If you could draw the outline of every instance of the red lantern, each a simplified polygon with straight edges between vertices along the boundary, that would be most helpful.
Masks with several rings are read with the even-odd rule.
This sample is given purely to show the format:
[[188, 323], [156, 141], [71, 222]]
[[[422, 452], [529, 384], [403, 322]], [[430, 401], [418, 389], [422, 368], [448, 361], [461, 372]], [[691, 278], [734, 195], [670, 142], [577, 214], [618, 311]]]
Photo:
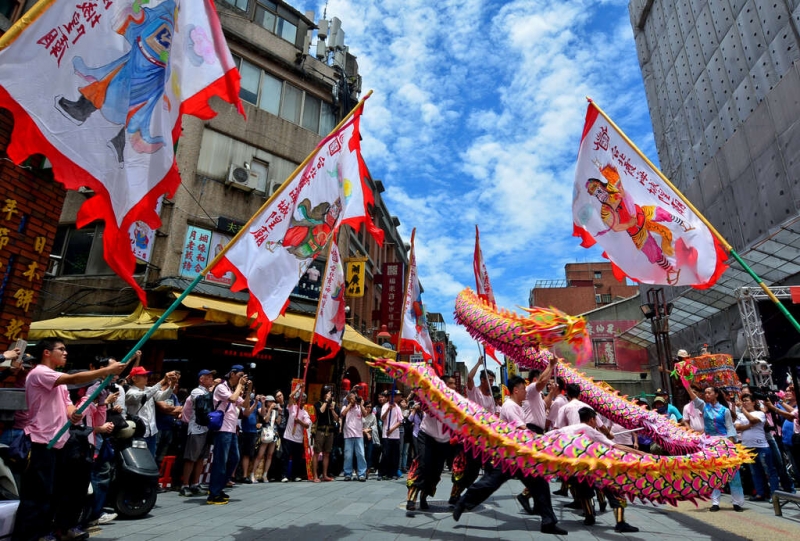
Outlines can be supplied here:
[[351, 383], [349, 379], [345, 378], [342, 381], [342, 390], [345, 392], [349, 392], [351, 388]]

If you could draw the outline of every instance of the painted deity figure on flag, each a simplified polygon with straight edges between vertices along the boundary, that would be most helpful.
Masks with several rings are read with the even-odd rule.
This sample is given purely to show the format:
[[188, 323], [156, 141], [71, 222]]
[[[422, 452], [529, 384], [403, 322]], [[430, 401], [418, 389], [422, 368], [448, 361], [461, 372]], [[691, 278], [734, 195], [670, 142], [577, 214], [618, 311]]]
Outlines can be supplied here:
[[[680, 269], [676, 269], [670, 260], [675, 254], [672, 231], [663, 223], [677, 223], [686, 233], [694, 228], [660, 206], [652, 205], [638, 205], [626, 194], [616, 167], [610, 164], [601, 167], [599, 163], [595, 162], [605, 180], [590, 178], [586, 183], [587, 192], [601, 203], [601, 220], [609, 227], [604, 231], [599, 232], [597, 236], [612, 232], [624, 232], [629, 235], [634, 244], [647, 258], [650, 263], [657, 265], [666, 271], [667, 284], [676, 284], [680, 275]], [[654, 235], [658, 235], [661, 240], [657, 242]]]
[[[73, 57], [74, 73], [89, 83], [78, 88], [79, 96], [73, 101], [64, 96], [56, 96], [55, 108], [69, 119], [79, 125], [83, 124], [94, 112], [99, 111], [107, 121], [120, 126], [120, 130], [108, 143], [120, 167], [124, 167], [124, 151], [126, 144], [126, 131], [130, 136], [131, 147], [139, 154], [153, 154], [165, 145], [163, 134], [151, 133], [151, 121], [159, 104], [167, 110], [172, 106], [164, 97], [165, 82], [169, 80], [169, 57], [175, 25], [176, 7], [174, 0], [168, 0], [151, 9], [143, 7], [150, 0], [135, 0], [131, 5], [118, 13], [114, 22], [114, 30], [126, 39], [131, 47], [128, 52], [110, 62], [98, 67], [88, 67], [81, 55]], [[193, 29], [191, 37], [196, 49], [208, 49], [209, 40], [202, 29]]]
[[297, 211], [302, 218], [291, 216], [290, 225], [283, 238], [276, 242], [267, 242], [267, 249], [272, 251], [278, 246], [282, 246], [290, 253], [300, 260], [316, 257], [327, 244], [336, 226], [342, 209], [341, 198], [337, 198], [333, 204], [322, 202], [313, 207], [309, 199], [305, 199], [299, 203]]

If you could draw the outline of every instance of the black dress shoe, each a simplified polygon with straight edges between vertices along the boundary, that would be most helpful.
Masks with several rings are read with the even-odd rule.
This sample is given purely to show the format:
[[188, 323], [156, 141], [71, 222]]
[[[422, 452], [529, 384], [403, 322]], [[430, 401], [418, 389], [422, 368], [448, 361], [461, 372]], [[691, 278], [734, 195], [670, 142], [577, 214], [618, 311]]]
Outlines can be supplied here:
[[615, 532], [622, 533], [632, 533], [639, 532], [639, 528], [633, 526], [624, 521], [616, 524], [615, 528]]
[[587, 526], [591, 526], [595, 524], [596, 520], [594, 516], [593, 515], [589, 515], [584, 518], [583, 524]]
[[420, 498], [420, 509], [423, 510], [428, 510], [430, 507], [427, 501], [427, 495], [421, 493]]
[[720, 509], [721, 508], [717, 505], [712, 505], [709, 510], [711, 512], [718, 512]]
[[557, 490], [552, 493], [553, 495], [562, 496], [568, 496], [568, 491], [559, 489], [560, 490]]
[[527, 514], [532, 515], [534, 514], [531, 506], [528, 497], [523, 494], [520, 494], [515, 497]]
[[542, 525], [541, 529], [541, 533], [547, 534], [562, 535], [568, 535], [568, 531], [561, 528], [556, 524], [550, 524], [546, 525]]
[[460, 501], [458, 502], [457, 502], [453, 511], [453, 517], [454, 521], [458, 522], [460, 519], [465, 509], [465, 508], [464, 504]]

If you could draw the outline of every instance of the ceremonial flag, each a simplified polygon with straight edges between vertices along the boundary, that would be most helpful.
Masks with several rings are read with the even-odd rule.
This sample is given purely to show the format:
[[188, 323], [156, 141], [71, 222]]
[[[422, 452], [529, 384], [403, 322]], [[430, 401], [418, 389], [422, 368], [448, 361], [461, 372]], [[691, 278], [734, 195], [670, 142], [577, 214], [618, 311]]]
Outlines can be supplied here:
[[207, 120], [216, 114], [207, 103], [213, 95], [236, 105], [243, 114], [239, 98], [239, 77], [211, 0], [152, 0], [148, 2], [100, 0], [81, 2], [42, 0], [0, 39], [0, 107], [10, 110], [14, 117], [14, 128], [7, 155], [18, 165], [34, 154], [44, 154], [52, 164], [55, 179], [71, 190], [89, 186], [96, 194], [79, 209], [77, 224], [79, 228], [99, 219], [104, 221], [104, 257], [109, 266], [133, 287], [144, 304], [145, 294], [132, 278], [136, 260], [131, 250], [128, 230], [138, 220], [155, 230], [161, 223], [154, 210], [159, 196], [172, 194], [181, 181], [174, 157], [174, 144], [181, 132], [180, 114], [191, 114]]
[[399, 346], [400, 350], [411, 350], [415, 353], [421, 353], [425, 361], [432, 360], [434, 351], [428, 328], [426, 312], [421, 297], [421, 288], [418, 278], [414, 247], [415, 228], [412, 232], [408, 276], [403, 308], [403, 322]]
[[726, 254], [720, 242], [701, 218], [669, 182], [591, 101], [588, 108], [576, 169], [573, 199], [574, 235], [581, 237], [584, 248], [599, 243], [604, 250], [604, 256], [610, 260], [616, 277], [621, 280], [626, 276], [641, 283], [694, 287], [700, 289], [711, 287], [726, 269]]
[[326, 246], [342, 222], [371, 224], [366, 207], [367, 191], [355, 188], [362, 185], [359, 122], [363, 106], [363, 99], [354, 110], [350, 118], [321, 142], [315, 150], [226, 247], [224, 257], [210, 270], [218, 276], [231, 271], [236, 279], [231, 289], [235, 291], [249, 289], [248, 315], [256, 317], [257, 339], [254, 354], [263, 348], [272, 323], [285, 309], [289, 295], [313, 261]]
[[[496, 304], [487, 269], [482, 254], [479, 241], [479, 232], [477, 224], [476, 226], [476, 234], [473, 266], [476, 282], [476, 291], [479, 297], [493, 307], [496, 307]], [[486, 355], [488, 355], [497, 362], [500, 363], [496, 356], [496, 351], [494, 347], [488, 344], [484, 343], [484, 350]]]
[[316, 316], [313, 342], [330, 350], [330, 354], [319, 359], [322, 360], [332, 358], [337, 354], [341, 346], [342, 340], [346, 325], [345, 298], [345, 286], [344, 271], [336, 240], [332, 238]]

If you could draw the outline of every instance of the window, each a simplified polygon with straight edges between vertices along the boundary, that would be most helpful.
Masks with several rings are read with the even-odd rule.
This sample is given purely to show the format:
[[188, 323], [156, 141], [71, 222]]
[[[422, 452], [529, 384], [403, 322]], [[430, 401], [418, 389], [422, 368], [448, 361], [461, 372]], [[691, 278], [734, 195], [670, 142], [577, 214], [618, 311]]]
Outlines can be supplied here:
[[602, 294], [602, 303], [607, 304], [608, 304], [612, 302], [612, 298], [611, 294]]
[[595, 294], [595, 302], [598, 304], [602, 303], [602, 296], [599, 294]]
[[332, 105], [300, 89], [265, 72], [255, 65], [239, 57], [233, 56], [241, 76], [241, 84], [240, 97], [244, 100], [257, 106], [261, 109], [323, 136], [328, 135], [336, 125], [336, 119]]
[[103, 259], [103, 227], [100, 223], [77, 230], [74, 225], [58, 227], [51, 256], [51, 264], [47, 274], [59, 276], [114, 274]]
[[282, 102], [280, 108], [280, 117], [296, 124], [300, 124], [303, 93], [302, 91], [288, 84], [285, 84]]
[[594, 271], [594, 279], [598, 279], [596, 280], [602, 279], [602, 272], [600, 271]]
[[258, 0], [256, 5], [255, 22], [264, 28], [285, 40], [295, 44], [297, 37], [297, 21], [292, 22], [288, 19], [295, 19], [295, 17], [288, 12], [282, 7], [278, 7], [276, 3], [266, 0]]
[[226, 3], [242, 11], [248, 11], [248, 6], [249, 0], [222, 0]]
[[24, 0], [0, 0], [0, 15], [6, 17], [13, 24], [21, 15], [24, 5]]

